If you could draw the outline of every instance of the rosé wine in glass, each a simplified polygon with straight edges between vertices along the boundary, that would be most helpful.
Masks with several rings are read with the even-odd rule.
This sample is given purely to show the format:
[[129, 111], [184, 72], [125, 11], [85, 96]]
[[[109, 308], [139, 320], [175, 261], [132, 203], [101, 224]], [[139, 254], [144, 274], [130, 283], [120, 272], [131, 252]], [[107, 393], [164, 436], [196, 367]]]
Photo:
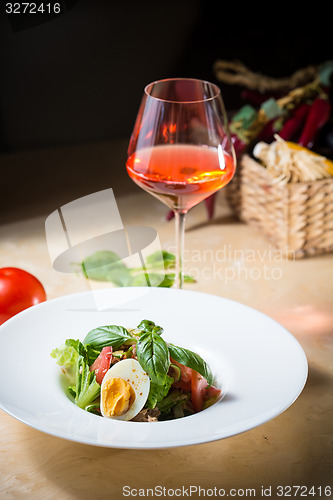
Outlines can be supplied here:
[[155, 81], [146, 86], [128, 149], [127, 172], [134, 182], [161, 201], [174, 211], [176, 226], [176, 283], [178, 288], [182, 288], [182, 259], [184, 239], [185, 215], [193, 207], [226, 185], [233, 177], [236, 166], [235, 154], [229, 134], [227, 118], [219, 88], [215, 85], [202, 80], [179, 78]]

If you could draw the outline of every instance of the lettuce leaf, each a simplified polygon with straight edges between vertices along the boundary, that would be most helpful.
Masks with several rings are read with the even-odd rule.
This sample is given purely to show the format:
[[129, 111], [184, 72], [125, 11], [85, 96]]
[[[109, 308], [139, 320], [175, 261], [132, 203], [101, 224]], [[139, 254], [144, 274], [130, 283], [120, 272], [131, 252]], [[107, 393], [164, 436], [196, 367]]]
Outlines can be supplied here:
[[184, 393], [180, 390], [179, 389], [175, 389], [170, 391], [166, 397], [160, 402], [159, 401], [158, 407], [162, 414], [166, 414], [170, 412], [171, 409], [182, 406], [183, 405], [190, 399], [190, 394], [188, 393]]
[[77, 360], [77, 365], [76, 392], [75, 401], [76, 405], [83, 409], [92, 404], [95, 399], [99, 396], [101, 387], [97, 382], [96, 379], [95, 371], [90, 371], [89, 366], [84, 357], [80, 355]]
[[76, 384], [77, 372], [77, 362], [79, 355], [76, 349], [66, 341], [67, 342], [63, 345], [51, 351], [51, 357], [55, 358], [58, 365], [62, 367], [62, 369], [67, 377], [69, 381], [70, 385], [75, 386]]

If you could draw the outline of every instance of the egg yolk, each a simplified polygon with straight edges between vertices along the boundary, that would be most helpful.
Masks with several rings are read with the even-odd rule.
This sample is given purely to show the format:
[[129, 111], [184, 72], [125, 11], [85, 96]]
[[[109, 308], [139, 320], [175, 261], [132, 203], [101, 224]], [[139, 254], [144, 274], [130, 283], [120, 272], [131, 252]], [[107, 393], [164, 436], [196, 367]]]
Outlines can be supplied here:
[[103, 389], [101, 395], [101, 403], [104, 415], [107, 416], [120, 416], [127, 412], [133, 403], [135, 398], [135, 393], [133, 389], [129, 383], [123, 379], [119, 378], [109, 378], [103, 385]]

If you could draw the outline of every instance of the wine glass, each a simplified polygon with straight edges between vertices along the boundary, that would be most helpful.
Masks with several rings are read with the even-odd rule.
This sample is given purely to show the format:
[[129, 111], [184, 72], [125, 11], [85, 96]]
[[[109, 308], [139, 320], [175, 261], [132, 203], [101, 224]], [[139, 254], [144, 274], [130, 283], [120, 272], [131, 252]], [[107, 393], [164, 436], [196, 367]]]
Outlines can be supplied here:
[[183, 273], [182, 266], [184, 242], [185, 216], [190, 209], [226, 185], [233, 177], [236, 165], [235, 153], [228, 129], [228, 122], [220, 90], [216, 85], [202, 80], [186, 78], [172, 78], [152, 82], [146, 86], [129, 144], [126, 168], [131, 179], [143, 189], [157, 198], [173, 210], [175, 216], [176, 236], [176, 287], [183, 288]]

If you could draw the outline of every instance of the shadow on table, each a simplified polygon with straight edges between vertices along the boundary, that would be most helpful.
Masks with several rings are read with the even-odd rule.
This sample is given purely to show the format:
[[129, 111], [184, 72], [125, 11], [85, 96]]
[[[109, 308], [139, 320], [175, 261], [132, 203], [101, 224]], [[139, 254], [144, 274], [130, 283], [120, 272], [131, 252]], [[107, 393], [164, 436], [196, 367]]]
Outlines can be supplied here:
[[216, 218], [210, 219], [205, 220], [197, 224], [189, 225], [186, 229], [187, 232], [195, 231], [209, 226], [232, 225], [235, 224], [242, 224], [242, 223], [236, 216], [232, 215], [224, 215], [226, 216], [221, 216]]
[[[323, 389], [332, 386], [332, 376], [316, 367], [310, 364], [309, 363], [308, 372], [308, 378], [305, 386], [304, 391], [316, 391], [318, 388]], [[333, 419], [332, 421], [332, 431], [333, 429]]]

